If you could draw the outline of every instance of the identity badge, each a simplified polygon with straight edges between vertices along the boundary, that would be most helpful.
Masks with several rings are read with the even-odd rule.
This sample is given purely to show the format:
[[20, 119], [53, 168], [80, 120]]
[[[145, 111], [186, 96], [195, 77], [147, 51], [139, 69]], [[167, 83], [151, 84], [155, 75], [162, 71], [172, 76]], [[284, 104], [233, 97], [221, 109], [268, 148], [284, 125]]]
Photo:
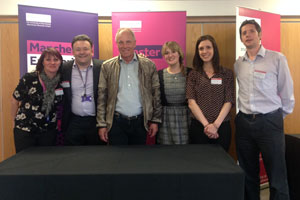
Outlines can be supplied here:
[[82, 98], [82, 102], [91, 102], [92, 100], [92, 96], [85, 95], [81, 96]]
[[68, 81], [63, 81], [61, 84], [62, 87], [65, 88], [69, 88], [70, 86], [70, 82]]
[[211, 84], [214, 85], [221, 85], [222, 83], [222, 78], [211, 78]]
[[258, 70], [254, 70], [254, 77], [258, 78], [263, 79], [265, 78], [266, 72], [264, 71]]
[[57, 89], [55, 91], [55, 95], [58, 96], [65, 94], [64, 93], [62, 88]]

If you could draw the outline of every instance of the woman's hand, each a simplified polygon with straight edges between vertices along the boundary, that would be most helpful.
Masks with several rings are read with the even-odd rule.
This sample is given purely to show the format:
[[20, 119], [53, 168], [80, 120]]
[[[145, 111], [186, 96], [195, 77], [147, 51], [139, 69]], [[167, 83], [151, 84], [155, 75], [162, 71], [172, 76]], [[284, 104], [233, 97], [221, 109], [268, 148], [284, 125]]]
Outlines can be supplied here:
[[218, 127], [216, 126], [212, 123], [207, 125], [204, 127], [204, 133], [209, 137], [207, 138], [213, 139], [217, 139], [219, 136], [218, 131]]

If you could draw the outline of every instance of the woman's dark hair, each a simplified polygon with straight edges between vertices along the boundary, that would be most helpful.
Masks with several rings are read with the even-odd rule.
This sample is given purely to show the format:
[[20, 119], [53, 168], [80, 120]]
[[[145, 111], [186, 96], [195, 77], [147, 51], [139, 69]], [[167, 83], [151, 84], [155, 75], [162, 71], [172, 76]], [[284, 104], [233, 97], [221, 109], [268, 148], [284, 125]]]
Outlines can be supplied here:
[[195, 48], [195, 52], [193, 60], [193, 68], [198, 71], [203, 72], [203, 65], [204, 63], [202, 59], [200, 58], [199, 51], [198, 47], [199, 45], [202, 41], [208, 40], [212, 43], [214, 54], [212, 59], [212, 63], [215, 74], [216, 73], [220, 71], [220, 64], [219, 53], [217, 45], [215, 39], [210, 35], [203, 35], [197, 40]]
[[53, 56], [57, 58], [61, 61], [61, 64], [59, 68], [58, 73], [62, 72], [61, 71], [63, 60], [63, 59], [60, 53], [57, 49], [53, 48], [48, 48], [44, 50], [41, 55], [36, 66], [36, 71], [40, 73], [44, 70], [43, 62], [46, 56], [49, 55]]

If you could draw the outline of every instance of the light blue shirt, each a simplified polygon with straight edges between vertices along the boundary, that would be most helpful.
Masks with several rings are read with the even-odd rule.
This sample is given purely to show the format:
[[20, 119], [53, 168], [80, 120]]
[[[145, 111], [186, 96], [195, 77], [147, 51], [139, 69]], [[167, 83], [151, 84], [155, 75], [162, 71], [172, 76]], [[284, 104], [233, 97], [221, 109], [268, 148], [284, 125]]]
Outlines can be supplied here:
[[236, 61], [234, 66], [239, 88], [238, 93], [238, 107], [241, 112], [248, 114], [268, 113], [282, 107], [284, 117], [293, 111], [295, 101], [294, 96], [293, 81], [289, 69], [286, 58], [282, 53], [269, 50], [267, 50], [262, 45], [254, 61], [251, 61], [246, 53]]
[[[75, 63], [75, 61], [72, 70], [71, 84], [72, 94], [72, 106], [71, 104], [72, 111], [75, 115], [82, 116], [94, 116], [96, 115], [95, 110], [95, 103], [93, 89], [93, 63], [91, 60], [91, 65], [86, 69], [82, 70], [81, 71]], [[86, 95], [88, 96], [92, 96], [91, 101], [82, 101], [82, 95], [83, 97], [85, 91], [84, 84], [85, 82], [86, 84]], [[80, 71], [82, 76], [81, 77], [78, 68]], [[87, 75], [85, 74], [88, 73]]]
[[135, 53], [133, 60], [127, 64], [120, 56], [120, 69], [119, 86], [116, 105], [116, 109], [115, 110], [120, 113], [127, 116], [133, 116], [138, 115], [142, 113], [142, 109], [141, 96], [139, 86], [138, 69], [139, 71], [139, 63]]

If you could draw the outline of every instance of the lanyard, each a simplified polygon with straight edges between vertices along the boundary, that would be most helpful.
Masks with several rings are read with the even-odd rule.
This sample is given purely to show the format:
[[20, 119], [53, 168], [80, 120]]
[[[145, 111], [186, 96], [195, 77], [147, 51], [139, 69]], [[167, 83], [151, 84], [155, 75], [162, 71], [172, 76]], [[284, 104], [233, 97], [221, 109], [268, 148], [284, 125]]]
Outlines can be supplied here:
[[76, 67], [78, 71], [80, 76], [83, 83], [84, 89], [84, 95], [82, 96], [86, 96], [86, 87], [88, 75], [89, 67], [87, 69], [86, 74], [86, 78], [84, 82], [82, 74], [78, 66]]

